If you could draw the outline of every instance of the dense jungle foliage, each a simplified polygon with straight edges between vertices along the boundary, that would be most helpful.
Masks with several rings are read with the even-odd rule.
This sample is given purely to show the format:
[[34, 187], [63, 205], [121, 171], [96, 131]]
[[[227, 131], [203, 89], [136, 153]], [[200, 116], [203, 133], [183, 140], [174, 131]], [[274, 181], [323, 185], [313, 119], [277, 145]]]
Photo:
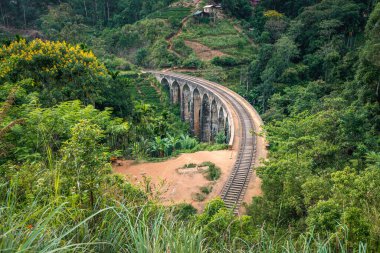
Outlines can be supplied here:
[[[183, 20], [197, 9], [192, 1], [86, 0], [60, 1], [13, 0], [0, 2], [0, 215], [0, 252], [48, 252], [52, 251], [107, 252], [379, 252], [380, 245], [380, 3], [376, 0], [261, 0], [255, 7], [249, 0], [221, 0], [223, 15], [217, 19], [188, 20], [184, 26]], [[119, 176], [112, 174], [110, 159], [119, 156], [141, 160], [167, 157], [183, 152], [223, 148], [223, 144], [217, 145], [200, 143], [188, 134], [188, 125], [180, 121], [179, 109], [169, 103], [167, 94], [151, 76], [138, 72], [140, 68], [184, 68], [192, 74], [220, 82], [237, 91], [258, 109], [266, 124], [265, 131], [269, 144], [269, 158], [257, 172], [262, 180], [263, 195], [246, 204], [247, 214], [237, 218], [217, 199], [210, 202], [202, 213], [198, 214], [192, 206], [186, 204], [164, 207], [159, 204], [159, 190], [151, 186], [147, 177], [145, 190], [138, 189]], [[199, 43], [223, 54], [210, 60], [202, 59], [189, 45], [188, 41]]]

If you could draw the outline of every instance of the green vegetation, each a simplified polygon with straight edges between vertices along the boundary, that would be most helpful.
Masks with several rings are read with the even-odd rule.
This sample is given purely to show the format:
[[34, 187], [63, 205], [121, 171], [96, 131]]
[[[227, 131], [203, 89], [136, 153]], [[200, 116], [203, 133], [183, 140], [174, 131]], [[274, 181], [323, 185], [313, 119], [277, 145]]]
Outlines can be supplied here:
[[[11, 252], [63, 251], [74, 252], [375, 252], [380, 251], [380, 170], [379, 140], [380, 132], [380, 79], [379, 42], [380, 2], [371, 0], [262, 0], [254, 9], [248, 0], [222, 0], [224, 12], [220, 19], [195, 22], [190, 18], [179, 34], [180, 21], [196, 9], [168, 0], [140, 1], [133, 0], [55, 1], [1, 1], [0, 10], [0, 214], [0, 251]], [[139, 67], [150, 68], [185, 67], [194, 70], [193, 74], [228, 85], [245, 97], [264, 116], [266, 135], [270, 144], [269, 158], [257, 172], [262, 180], [262, 195], [246, 205], [248, 214], [237, 218], [220, 199], [212, 200], [200, 214], [189, 204], [164, 207], [157, 203], [158, 197], [148, 179], [143, 191], [134, 187], [123, 178], [112, 174], [110, 160], [120, 156], [135, 159], [165, 159], [178, 153], [226, 148], [223, 135], [217, 136], [215, 144], [201, 143], [187, 134], [189, 126], [179, 120], [179, 108], [170, 105], [166, 94], [151, 76], [139, 72]], [[185, 44], [186, 40], [193, 41], [226, 54], [204, 62]], [[208, 168], [204, 175], [212, 181], [220, 177], [220, 171], [213, 163], [204, 163]], [[206, 187], [195, 198], [204, 200], [210, 189]]]
[[190, 14], [191, 9], [186, 7], [167, 7], [169, 8], [162, 9], [155, 12], [151, 14], [146, 17], [148, 19], [165, 19], [169, 21], [173, 26], [173, 27], [178, 26], [179, 26], [182, 20]]
[[[359, 248], [361, 242], [366, 242], [368, 249], [379, 251], [379, 222], [378, 215], [380, 210], [379, 201], [371, 192], [378, 192], [379, 162], [379, 97], [374, 84], [379, 81], [379, 73], [373, 74], [375, 69], [379, 70], [378, 58], [380, 51], [374, 52], [374, 44], [379, 41], [378, 29], [372, 25], [379, 22], [380, 3], [373, 5], [373, 1], [351, 1], [329, 0], [316, 3], [308, 3], [309, 7], [304, 8], [296, 1], [299, 14], [293, 11], [291, 19], [277, 13], [288, 9], [271, 1], [263, 1], [263, 6], [277, 10], [268, 12], [257, 10], [256, 24], [264, 21], [256, 36], [261, 42], [259, 53], [251, 64], [248, 75], [250, 82], [241, 92], [260, 110], [267, 124], [265, 128], [270, 144], [270, 158], [258, 171], [262, 184], [263, 196], [254, 198], [252, 203], [248, 208], [248, 213], [255, 217], [255, 224], [260, 225], [264, 222], [275, 231], [286, 231], [290, 227], [295, 231], [303, 232], [307, 231], [326, 236], [334, 233], [348, 240], [351, 248]], [[362, 12], [372, 12], [368, 19]], [[340, 224], [348, 228], [343, 230]]]
[[221, 172], [220, 168], [215, 165], [214, 163], [210, 162], [204, 162], [198, 166], [204, 167], [208, 167], [204, 172], [205, 178], [211, 181], [215, 181], [219, 179], [221, 174]]
[[183, 168], [193, 168], [197, 167], [197, 164], [193, 163], [188, 163], [190, 164], [186, 164]]
[[201, 44], [213, 49], [219, 50], [233, 57], [238, 58], [242, 60], [252, 56], [255, 51], [253, 46], [250, 43], [248, 39], [237, 31], [229, 20], [221, 20], [211, 24], [206, 24], [202, 23], [198, 24], [192, 24], [185, 27], [182, 34], [179, 37], [185, 40], [195, 41], [201, 43]]
[[206, 186], [202, 186], [200, 189], [202, 193], [207, 195], [211, 193], [212, 191], [212, 187], [213, 189], [212, 185], [208, 185]]
[[198, 193], [194, 193], [192, 197], [193, 200], [199, 202], [201, 202], [205, 200], [207, 196], [205, 195], [207, 194], [205, 194], [201, 192], [202, 193], [196, 192]]

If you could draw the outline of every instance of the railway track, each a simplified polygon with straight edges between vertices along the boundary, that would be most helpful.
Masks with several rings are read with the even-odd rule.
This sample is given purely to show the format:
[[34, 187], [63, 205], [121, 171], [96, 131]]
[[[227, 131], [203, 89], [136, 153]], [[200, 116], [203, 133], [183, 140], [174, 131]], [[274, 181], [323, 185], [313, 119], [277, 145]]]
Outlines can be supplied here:
[[237, 94], [223, 86], [209, 81], [181, 74], [171, 73], [163, 73], [163, 74], [205, 86], [216, 94], [223, 98], [226, 102], [230, 104], [238, 117], [239, 131], [234, 132], [240, 136], [239, 148], [237, 158], [232, 171], [220, 194], [227, 207], [235, 211], [233, 212], [238, 214], [238, 210], [242, 202], [253, 172], [253, 167], [255, 162], [257, 138], [251, 131], [255, 131], [255, 126], [254, 121], [249, 111], [252, 107], [242, 98]]

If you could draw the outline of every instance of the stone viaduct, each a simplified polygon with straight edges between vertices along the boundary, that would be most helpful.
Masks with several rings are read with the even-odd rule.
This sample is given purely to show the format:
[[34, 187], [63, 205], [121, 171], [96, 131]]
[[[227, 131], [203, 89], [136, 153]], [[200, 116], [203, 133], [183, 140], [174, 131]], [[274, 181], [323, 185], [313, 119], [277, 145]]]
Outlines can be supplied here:
[[[228, 179], [226, 180], [220, 194], [227, 208], [232, 208], [237, 215], [239, 212], [239, 208], [244, 199], [247, 189], [254, 189], [253, 186], [261, 183], [255, 179], [253, 167], [260, 165], [260, 159], [266, 159], [265, 137], [254, 134], [262, 131], [263, 122], [260, 116], [254, 108], [243, 97], [223, 86], [213, 82], [198, 78], [177, 73], [150, 71], [148, 72], [154, 74], [168, 92], [172, 103], [180, 105], [182, 118], [190, 123], [192, 131], [197, 136], [203, 141], [214, 141], [218, 133], [224, 133], [227, 138], [226, 142], [237, 151], [236, 159]], [[247, 197], [247, 201], [251, 200], [252, 195]], [[234, 143], [234, 138], [236, 134], [236, 143]]]
[[159, 73], [154, 74], [157, 79], [162, 85], [165, 90], [170, 94], [170, 100], [172, 104], [180, 104], [181, 119], [190, 123], [192, 134], [204, 142], [214, 142], [217, 134], [222, 133], [224, 134], [227, 144], [232, 145], [234, 137], [234, 126], [231, 112], [225, 101], [219, 96], [203, 85], [179, 78]]

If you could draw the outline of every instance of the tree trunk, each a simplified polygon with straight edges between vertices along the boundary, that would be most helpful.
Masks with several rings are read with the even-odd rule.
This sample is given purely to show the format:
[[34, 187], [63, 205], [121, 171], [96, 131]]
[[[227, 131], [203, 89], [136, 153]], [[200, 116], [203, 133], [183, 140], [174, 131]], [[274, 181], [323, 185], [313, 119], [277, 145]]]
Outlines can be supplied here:
[[107, 11], [107, 25], [110, 19], [110, 14], [109, 1], [108, 0], [106, 1]]
[[23, 11], [24, 25], [25, 30], [26, 28], [26, 23], [27, 25], [26, 20], [26, 8], [24, 4], [23, 6]]
[[6, 26], [4, 13], [3, 10], [1, 3], [0, 4], [0, 13], [3, 21], [3, 25]]
[[94, 2], [94, 16], [93, 14], [94, 21], [93, 19], [94, 25], [96, 25], [98, 17], [98, 15], [97, 17], [98, 13], [97, 0], [94, 0], [93, 4]]
[[85, 16], [87, 19], [88, 15], [87, 8], [86, 3], [86, 2], [87, 1], [83, 0], [83, 3], [85, 12]]

